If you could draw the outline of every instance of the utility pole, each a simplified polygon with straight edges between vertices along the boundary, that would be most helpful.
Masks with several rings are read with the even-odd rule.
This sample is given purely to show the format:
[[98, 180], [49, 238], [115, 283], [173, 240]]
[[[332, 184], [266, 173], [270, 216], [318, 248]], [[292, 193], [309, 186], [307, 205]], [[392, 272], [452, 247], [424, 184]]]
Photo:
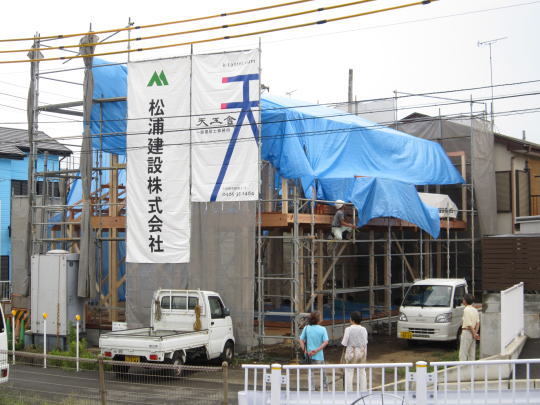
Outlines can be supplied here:
[[353, 102], [353, 69], [349, 68], [348, 83], [348, 112], [351, 113], [353, 112], [352, 104]]
[[477, 45], [478, 47], [489, 46], [490, 73], [491, 100], [491, 120], [493, 126], [494, 118], [494, 106], [493, 77], [493, 73], [492, 50], [492, 45], [493, 45], [500, 41], [507, 39], [507, 37], [502, 37], [484, 41], [478, 41]]

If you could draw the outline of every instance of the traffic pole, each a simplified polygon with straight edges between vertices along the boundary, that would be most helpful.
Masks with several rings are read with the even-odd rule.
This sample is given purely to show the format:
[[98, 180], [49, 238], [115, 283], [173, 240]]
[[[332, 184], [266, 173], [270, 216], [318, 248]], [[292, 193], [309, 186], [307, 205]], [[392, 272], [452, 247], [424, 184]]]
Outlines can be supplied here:
[[48, 314], [44, 312], [42, 315], [43, 317], [43, 343], [44, 363], [44, 368], [47, 368], [47, 357], [46, 359], [47, 353], [47, 318]]
[[15, 318], [16, 314], [16, 310], [13, 309], [11, 312], [12, 316], [12, 364], [15, 365], [15, 341], [16, 325]]
[[79, 332], [80, 316], [78, 313], [75, 317], [76, 321], [76, 371], [79, 372]]

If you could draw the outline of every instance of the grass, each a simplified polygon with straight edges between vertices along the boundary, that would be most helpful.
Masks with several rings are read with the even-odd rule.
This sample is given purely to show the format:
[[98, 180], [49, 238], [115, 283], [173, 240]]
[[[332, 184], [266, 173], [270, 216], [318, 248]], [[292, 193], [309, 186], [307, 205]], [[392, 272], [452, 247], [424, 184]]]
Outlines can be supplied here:
[[0, 395], [0, 405], [37, 405], [35, 404], [44, 405], [85, 405], [89, 403], [89, 400], [80, 400], [70, 396], [61, 400], [55, 399], [56, 400], [51, 400], [35, 395], [31, 395], [24, 393], [11, 394], [11, 393], [2, 392]]

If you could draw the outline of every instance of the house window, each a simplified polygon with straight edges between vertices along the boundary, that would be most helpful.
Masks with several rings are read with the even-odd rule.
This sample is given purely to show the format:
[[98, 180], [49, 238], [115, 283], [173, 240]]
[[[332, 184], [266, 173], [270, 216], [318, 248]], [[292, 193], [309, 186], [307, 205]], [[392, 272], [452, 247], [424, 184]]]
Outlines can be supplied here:
[[[12, 195], [21, 196], [28, 195], [28, 180], [11, 180], [12, 190]], [[60, 197], [59, 182], [48, 181], [48, 195], [54, 197]], [[36, 181], [36, 195], [43, 195], [43, 187], [44, 181]]]
[[516, 216], [530, 216], [530, 190], [529, 173], [528, 171], [518, 170], [516, 173]]
[[11, 180], [11, 190], [12, 190], [11, 194], [16, 196], [27, 195], [28, 193], [28, 182], [25, 180]]
[[495, 173], [496, 177], [496, 188], [497, 208], [497, 212], [502, 213], [507, 212], [511, 212], [511, 171], [499, 171]]
[[9, 256], [0, 256], [0, 281], [9, 281]]

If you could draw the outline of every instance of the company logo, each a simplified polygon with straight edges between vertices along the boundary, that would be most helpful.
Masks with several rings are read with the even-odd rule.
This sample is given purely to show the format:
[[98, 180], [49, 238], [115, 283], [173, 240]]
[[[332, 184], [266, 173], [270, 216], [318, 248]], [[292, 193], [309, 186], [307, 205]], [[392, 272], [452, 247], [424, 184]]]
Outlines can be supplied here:
[[162, 86], [166, 86], [169, 84], [165, 74], [162, 70], [159, 74], [155, 70], [147, 86], [148, 87], [152, 87], [153, 85]]

